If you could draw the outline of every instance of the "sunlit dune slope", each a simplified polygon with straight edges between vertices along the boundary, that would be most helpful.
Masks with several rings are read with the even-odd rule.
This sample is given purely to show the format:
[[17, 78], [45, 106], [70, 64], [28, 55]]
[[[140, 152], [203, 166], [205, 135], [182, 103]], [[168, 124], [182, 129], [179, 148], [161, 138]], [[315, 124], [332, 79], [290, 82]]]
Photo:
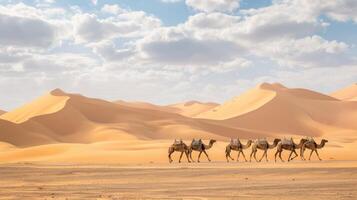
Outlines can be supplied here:
[[340, 101], [332, 97], [312, 91], [304, 89], [290, 89], [278, 84], [263, 83], [242, 95], [235, 98], [225, 103], [220, 106], [199, 115], [197, 117], [209, 119], [221, 120], [227, 125], [273, 133], [305, 135], [310, 135], [315, 136], [324, 134], [333, 127], [349, 130], [357, 130], [357, 124], [354, 122], [357, 117], [357, 102], [350, 102]]
[[[18, 132], [12, 133], [14, 139], [7, 139], [1, 140], [15, 145], [26, 146], [51, 143], [91, 143], [100, 141], [117, 140], [132, 140], [139, 139], [143, 140], [158, 139], [170, 139], [179, 138], [188, 139], [193, 137], [200, 138], [211, 138], [222, 139], [238, 135], [244, 138], [263, 135], [261, 133], [243, 129], [236, 127], [228, 127], [212, 120], [204, 120], [189, 118], [178, 114], [157, 110], [153, 110], [122, 105], [98, 99], [90, 98], [75, 94], [69, 94], [57, 89], [34, 101], [0, 117], [19, 129], [28, 131], [30, 133], [35, 133], [40, 137], [46, 139], [36, 140], [32, 140], [17, 142], [16, 138], [22, 137], [23, 133]], [[6, 131], [7, 135], [12, 131]]]
[[190, 117], [194, 117], [213, 108], [218, 106], [219, 104], [211, 102], [205, 102], [207, 103], [196, 101], [190, 101], [186, 102], [174, 104], [173, 104], [166, 106], [169, 108], [176, 109], [179, 111], [175, 112], [184, 116]]
[[205, 112], [219, 105], [220, 104], [210, 102], [206, 103], [201, 102], [197, 101], [190, 101], [181, 103], [166, 105], [168, 106], [162, 106], [144, 102], [128, 102], [120, 100], [114, 102], [117, 103], [117, 104], [130, 107], [146, 109], [153, 110], [157, 110], [167, 112], [174, 113], [189, 117], [193, 117], [203, 112]]
[[357, 99], [357, 83], [356, 83], [344, 88], [339, 90], [332, 93], [331, 92], [331, 96], [332, 96], [338, 99], [343, 100], [356, 101]]

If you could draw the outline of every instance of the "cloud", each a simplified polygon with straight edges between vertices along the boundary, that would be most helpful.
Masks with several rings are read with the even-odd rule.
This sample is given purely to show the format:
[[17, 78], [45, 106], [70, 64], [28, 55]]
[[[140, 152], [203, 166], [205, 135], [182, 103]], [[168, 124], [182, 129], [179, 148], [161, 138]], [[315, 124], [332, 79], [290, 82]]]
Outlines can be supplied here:
[[161, 26], [161, 22], [158, 18], [151, 16], [146, 15], [146, 13], [139, 11], [133, 11], [131, 12], [127, 11], [124, 13], [120, 14], [115, 17], [100, 19], [94, 14], [83, 13], [81, 14], [76, 14], [72, 19], [74, 25], [74, 29], [75, 37], [78, 42], [83, 42], [92, 43], [99, 42], [103, 40], [109, 40], [120, 37], [137, 37], [143, 35], [147, 31], [154, 28]]
[[93, 52], [99, 55], [107, 61], [110, 62], [115, 62], [119, 61], [121, 62], [130, 58], [136, 54], [134, 47], [128, 47], [120, 49], [117, 48], [113, 42], [107, 42], [104, 42], [94, 45]]
[[187, 26], [194, 29], [220, 29], [218, 30], [226, 29], [232, 26], [237, 24], [241, 21], [241, 17], [239, 16], [235, 16], [229, 15], [222, 13], [215, 12], [213, 13], [199, 13], [195, 15], [189, 17], [185, 24]]
[[145, 57], [154, 61], [159, 62], [164, 64], [183, 65], [214, 65], [222, 61], [227, 61], [231, 60], [238, 54], [242, 52], [241, 48], [230, 42], [222, 40], [202, 40], [190, 38], [181, 38], [183, 39], [168, 41], [152, 41], [140, 44], [141, 49], [145, 55]]
[[48, 23], [42, 20], [20, 17], [6, 15], [0, 14], [0, 45], [7, 45], [29, 47], [47, 47], [51, 46], [56, 38], [56, 32], [55, 27]]
[[191, 7], [195, 9], [195, 10], [207, 12], [219, 11], [220, 12], [232, 12], [239, 8], [239, 6], [240, 0], [186, 0], [186, 4]]
[[120, 7], [118, 6], [120, 5], [114, 4], [112, 5], [106, 4], [101, 8], [101, 11], [107, 13], [112, 14], [116, 15], [114, 14], [118, 14], [125, 13], [126, 11], [126, 10]]
[[296, 67], [294, 66], [311, 67], [335, 67], [349, 65], [353, 64], [357, 64], [356, 60], [349, 57], [346, 53], [350, 47], [348, 45], [342, 42], [332, 41], [328, 41], [324, 39], [319, 36], [313, 35], [315, 36], [307, 37], [300, 39], [290, 40], [284, 39], [273, 42], [268, 46], [261, 47], [262, 54], [269, 55], [271, 59], [275, 60], [282, 66], [289, 66]]

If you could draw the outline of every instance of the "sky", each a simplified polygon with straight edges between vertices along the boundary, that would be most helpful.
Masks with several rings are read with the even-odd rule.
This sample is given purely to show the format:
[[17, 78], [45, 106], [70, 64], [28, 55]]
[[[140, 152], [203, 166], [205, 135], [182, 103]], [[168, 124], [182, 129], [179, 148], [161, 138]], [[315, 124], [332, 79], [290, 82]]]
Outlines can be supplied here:
[[307, 88], [325, 93], [329, 93], [357, 82], [357, 0], [338, 0], [334, 1], [318, 0], [75, 0], [30, 0], [26, 1], [0, 0], [0, 109], [11, 110], [56, 88], [66, 91], [109, 100], [145, 101], [162, 105], [191, 100], [223, 102], [263, 82], [278, 82], [290, 87]]

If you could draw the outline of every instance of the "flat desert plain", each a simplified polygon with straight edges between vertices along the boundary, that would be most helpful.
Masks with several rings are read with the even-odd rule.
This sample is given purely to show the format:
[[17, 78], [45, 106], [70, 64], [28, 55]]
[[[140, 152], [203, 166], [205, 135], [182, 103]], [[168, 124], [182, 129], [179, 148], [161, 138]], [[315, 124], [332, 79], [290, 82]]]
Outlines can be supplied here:
[[179, 164], [105, 165], [38, 165], [29, 163], [5, 165], [0, 165], [0, 199], [273, 199], [286, 199], [290, 200], [297, 199], [322, 199], [326, 200], [345, 199], [357, 199], [357, 161], [324, 161], [305, 163], [301, 162], [287, 163], [223, 163], [219, 162], [194, 164], [183, 163]]

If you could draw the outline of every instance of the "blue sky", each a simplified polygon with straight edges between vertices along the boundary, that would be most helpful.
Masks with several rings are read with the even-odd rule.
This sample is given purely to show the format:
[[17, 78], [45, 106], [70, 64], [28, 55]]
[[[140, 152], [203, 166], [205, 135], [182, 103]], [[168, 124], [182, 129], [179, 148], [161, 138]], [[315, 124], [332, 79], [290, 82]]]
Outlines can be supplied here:
[[181, 0], [174, 1], [156, 0], [83, 0], [79, 1], [59, 0], [42, 0], [24, 1], [0, 0], [0, 30], [7, 30], [0, 33], [0, 92], [7, 95], [0, 99], [0, 109], [10, 110], [55, 88], [61, 88], [66, 91], [112, 100], [117, 99], [147, 101], [159, 104], [166, 104], [191, 100], [223, 102], [263, 82], [279, 82], [289, 87], [302, 87], [328, 93], [356, 82], [357, 78], [357, 27], [356, 0], [329, 1], [315, 0]]

